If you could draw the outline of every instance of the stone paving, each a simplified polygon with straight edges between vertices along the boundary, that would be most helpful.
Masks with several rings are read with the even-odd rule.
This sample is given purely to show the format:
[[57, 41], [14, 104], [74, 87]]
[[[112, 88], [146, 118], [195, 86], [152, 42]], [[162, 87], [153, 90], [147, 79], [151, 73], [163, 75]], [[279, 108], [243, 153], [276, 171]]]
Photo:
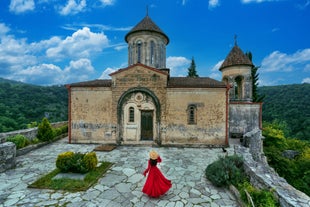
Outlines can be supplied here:
[[[109, 161], [114, 163], [110, 170], [94, 185], [86, 191], [72, 193], [63, 191], [35, 189], [26, 187], [40, 177], [55, 169], [55, 162], [58, 154], [67, 151], [81, 152], [84, 153], [92, 151], [98, 145], [92, 144], [68, 144], [66, 138], [33, 151], [25, 155], [17, 157], [17, 164], [16, 168], [0, 173], [0, 207], [15, 206], [63, 206], [72, 207], [87, 206], [128, 207], [132, 206], [141, 207], [163, 206], [164, 207], [197, 207], [201, 206], [206, 207], [233, 207], [238, 206], [236, 199], [229, 190], [215, 187], [205, 178], [204, 172], [206, 167], [220, 156], [224, 156], [222, 149], [194, 148], [173, 148], [169, 147], [155, 148], [162, 157], [163, 162], [158, 165], [165, 176], [172, 181], [173, 186], [167, 193], [158, 199], [150, 198], [141, 192], [143, 186], [146, 179], [142, 174], [143, 170], [147, 167], [148, 153], [152, 148], [151, 146], [141, 146], [137, 147], [129, 146], [119, 146], [115, 149], [109, 152], [100, 152], [96, 151], [99, 161]], [[229, 154], [233, 154], [233, 147], [227, 149]]]

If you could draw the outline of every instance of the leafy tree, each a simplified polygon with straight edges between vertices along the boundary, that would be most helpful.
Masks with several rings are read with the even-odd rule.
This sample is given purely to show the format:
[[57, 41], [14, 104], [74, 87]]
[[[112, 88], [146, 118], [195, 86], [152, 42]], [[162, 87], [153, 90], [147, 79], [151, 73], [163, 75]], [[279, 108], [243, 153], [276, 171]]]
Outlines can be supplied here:
[[192, 59], [190, 67], [188, 69], [188, 73], [187, 77], [199, 77], [197, 73], [196, 68], [195, 62], [193, 56]]
[[[305, 141], [294, 139], [289, 139], [285, 137], [282, 128], [286, 126], [280, 125], [275, 122], [271, 123], [264, 123], [263, 137], [265, 137], [264, 144], [264, 152], [268, 160], [269, 165], [273, 167], [280, 176], [285, 178], [289, 184], [302, 191], [308, 195], [310, 195], [310, 181], [309, 177], [310, 173], [310, 143]], [[287, 150], [292, 150], [297, 152], [297, 155], [293, 158], [289, 158], [285, 157], [283, 152]]]
[[[257, 73], [257, 72], [259, 68], [260, 67], [254, 66], [253, 66], [251, 70], [252, 82], [252, 94], [253, 102], [262, 102], [265, 96], [260, 96], [258, 93], [258, 88], [259, 82], [258, 84], [259, 77], [259, 73]], [[247, 51], [245, 55], [252, 61], [252, 53]]]

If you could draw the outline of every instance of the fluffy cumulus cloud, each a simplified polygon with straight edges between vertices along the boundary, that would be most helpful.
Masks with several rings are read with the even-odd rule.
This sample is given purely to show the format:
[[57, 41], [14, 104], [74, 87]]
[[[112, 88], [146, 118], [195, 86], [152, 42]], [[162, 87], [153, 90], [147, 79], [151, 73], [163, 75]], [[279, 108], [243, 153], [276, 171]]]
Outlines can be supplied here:
[[30, 65], [35, 64], [37, 63], [36, 56], [29, 50], [29, 46], [26, 42], [26, 39], [18, 39], [14, 38], [14, 36], [7, 34], [10, 30], [6, 25], [1, 23], [0, 26], [0, 66], [1, 70], [0, 71], [0, 75], [6, 75], [18, 70], [22, 69], [24, 65]]
[[117, 70], [119, 69], [109, 67], [104, 70], [99, 78], [100, 79], [110, 79], [112, 78], [108, 75], [116, 71]]
[[275, 51], [263, 59], [261, 67], [261, 70], [265, 72], [271, 72], [276, 71], [289, 72], [297, 69], [302, 68], [302, 70], [306, 69], [308, 67], [306, 66], [310, 64], [310, 48], [300, 50], [292, 54], [281, 53], [280, 51]]
[[65, 16], [66, 15], [73, 15], [81, 12], [86, 9], [87, 3], [86, 5], [86, 0], [68, 0], [67, 4], [65, 6], [61, 6], [59, 10], [59, 12], [60, 14]]
[[35, 84], [44, 85], [63, 84], [73, 82], [89, 80], [96, 71], [92, 65], [92, 59], [101, 54], [103, 49], [109, 47], [109, 42], [107, 37], [102, 33], [92, 33], [89, 28], [84, 28], [76, 31], [70, 36], [63, 38], [55, 36], [48, 39], [37, 42], [28, 43], [26, 38], [17, 38], [10, 34], [10, 28], [6, 25], [0, 22], [0, 76], [4, 78], [16, 80]]
[[89, 80], [90, 76], [95, 72], [94, 68], [92, 65], [90, 60], [85, 58], [80, 59], [75, 61], [70, 61], [70, 62], [69, 66], [66, 67], [63, 73], [63, 78], [61, 82], [64, 83], [78, 82], [81, 81]]
[[304, 83], [309, 83], [310, 61], [310, 50], [308, 47], [307, 49], [299, 50], [292, 54], [289, 54], [278, 51], [274, 51], [262, 60], [261, 65], [259, 69], [260, 76], [259, 83], [261, 85], [277, 85], [287, 83], [287, 80], [291, 80], [295, 82]]
[[167, 68], [170, 68], [170, 72], [171, 76], [178, 76], [182, 77], [183, 76], [187, 76], [187, 70], [190, 65], [191, 62], [192, 61], [184, 57], [168, 57], [167, 60], [167, 64], [166, 62]]
[[10, 12], [12, 12], [18, 14], [23, 13], [29, 11], [31, 11], [35, 9], [35, 5], [34, 0], [11, 0], [9, 7]]
[[[109, 43], [107, 36], [102, 33], [95, 33], [91, 32], [89, 28], [85, 27], [75, 32], [74, 32], [72, 36], [70, 36], [63, 40], [60, 40], [57, 45], [48, 49], [47, 49], [46, 53], [47, 57], [55, 59], [62, 59], [68, 57], [68, 56], [73, 58], [90, 57], [90, 55], [94, 53], [101, 52], [104, 47], [108, 46], [108, 41]], [[53, 40], [57, 42], [57, 39]]]
[[40, 65], [29, 66], [28, 68], [19, 70], [14, 73], [12, 78], [24, 82], [31, 82], [32, 84], [45, 85], [61, 84], [62, 74], [63, 72], [60, 67], [57, 66], [52, 64], [38, 64]]
[[305, 77], [302, 81], [302, 83], [306, 83], [310, 84], [310, 77], [306, 78]]

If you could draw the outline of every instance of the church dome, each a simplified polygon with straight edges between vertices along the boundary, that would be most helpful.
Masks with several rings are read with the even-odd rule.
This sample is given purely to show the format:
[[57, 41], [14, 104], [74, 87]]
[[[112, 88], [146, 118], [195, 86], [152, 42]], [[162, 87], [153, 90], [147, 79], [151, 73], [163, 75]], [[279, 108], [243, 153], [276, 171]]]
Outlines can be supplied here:
[[253, 65], [252, 61], [249, 59], [237, 45], [236, 43], [235, 45], [227, 56], [226, 58], [219, 69], [220, 70], [221, 70], [228, 67], [233, 66], [239, 65], [250, 66], [252, 67]]
[[163, 35], [167, 40], [167, 44], [169, 43], [169, 39], [167, 35], [156, 25], [148, 15], [146, 15], [146, 17], [141, 20], [138, 24], [129, 31], [125, 37], [125, 41], [128, 43], [129, 39], [128, 41], [129, 34], [130, 35], [134, 33], [146, 31], [153, 32]]

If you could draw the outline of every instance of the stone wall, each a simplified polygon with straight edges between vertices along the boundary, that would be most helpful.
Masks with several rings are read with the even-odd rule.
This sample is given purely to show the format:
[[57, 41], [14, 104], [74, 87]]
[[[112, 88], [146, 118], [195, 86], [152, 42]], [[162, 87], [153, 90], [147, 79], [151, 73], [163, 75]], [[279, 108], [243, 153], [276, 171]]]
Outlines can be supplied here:
[[[29, 129], [21, 130], [3, 133], [0, 133], [0, 173], [5, 171], [6, 170], [14, 167], [16, 163], [16, 154], [17, 156], [16, 148], [15, 144], [11, 142], [6, 142], [6, 138], [12, 136], [19, 134], [23, 135], [30, 140], [32, 140], [36, 137], [38, 129], [37, 127]], [[68, 123], [66, 121], [64, 122], [51, 123], [52, 127], [59, 127]]]
[[278, 175], [267, 163], [266, 158], [263, 153], [262, 144], [262, 138], [260, 130], [256, 129], [244, 136], [248, 137], [245, 139], [251, 139], [247, 142], [249, 143], [248, 148], [243, 146], [235, 145], [235, 153], [243, 157], [244, 161], [244, 167], [247, 174], [250, 178], [250, 182], [256, 187], [262, 189], [273, 189], [282, 207], [295, 207], [297, 206], [302, 207], [306, 207], [310, 206], [310, 197], [304, 193], [294, 188], [288, 184], [286, 180]]
[[9, 169], [15, 166], [16, 151], [16, 147], [14, 143], [10, 142], [5, 142], [5, 138], [4, 137], [0, 137], [0, 173], [6, 171], [4, 170]]
[[[38, 127], [34, 127], [34, 128], [18, 130], [9, 132], [0, 133], [0, 139], [1, 137], [5, 138], [13, 136], [20, 134], [23, 135], [31, 141], [32, 140], [36, 137], [38, 129]], [[65, 121], [61, 122], [51, 123], [51, 126], [55, 128], [62, 126], [68, 123], [67, 121]]]
[[[162, 134], [162, 145], [174, 145], [197, 146], [209, 146], [222, 147], [226, 145], [226, 88], [199, 88], [201, 89], [193, 88], [194, 89], [186, 88], [182, 89], [178, 88], [167, 88], [167, 107], [165, 113], [167, 119], [161, 123], [165, 130]], [[196, 108], [195, 118], [196, 124], [188, 124], [188, 107], [193, 104]]]
[[262, 115], [262, 107], [261, 103], [230, 103], [229, 106], [229, 130], [230, 136], [228, 137], [242, 137], [245, 133], [250, 132], [255, 129], [257, 128], [261, 129]]

